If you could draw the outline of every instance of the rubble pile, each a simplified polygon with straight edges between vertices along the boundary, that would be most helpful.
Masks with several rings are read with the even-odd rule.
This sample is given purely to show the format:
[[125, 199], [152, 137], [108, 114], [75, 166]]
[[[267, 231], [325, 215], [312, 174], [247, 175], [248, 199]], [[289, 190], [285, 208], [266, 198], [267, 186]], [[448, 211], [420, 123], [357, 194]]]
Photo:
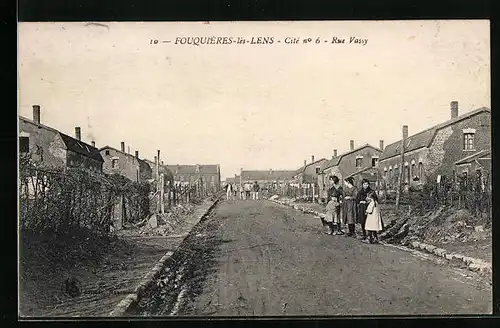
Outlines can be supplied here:
[[428, 212], [422, 215], [416, 215], [409, 212], [397, 211], [389, 209], [383, 212], [386, 229], [381, 235], [381, 239], [385, 240], [392, 243], [407, 245], [416, 240], [431, 243], [445, 244], [450, 243], [463, 243], [479, 241], [491, 238], [491, 229], [489, 224], [482, 218], [478, 218], [470, 214], [467, 210], [447, 209], [442, 207], [437, 210]]
[[167, 213], [161, 214], [154, 214], [142, 222], [136, 227], [138, 234], [142, 235], [157, 236], [166, 236], [173, 232], [178, 226], [182, 225], [187, 216], [191, 215], [194, 211], [196, 205], [190, 204], [179, 204], [169, 209]]

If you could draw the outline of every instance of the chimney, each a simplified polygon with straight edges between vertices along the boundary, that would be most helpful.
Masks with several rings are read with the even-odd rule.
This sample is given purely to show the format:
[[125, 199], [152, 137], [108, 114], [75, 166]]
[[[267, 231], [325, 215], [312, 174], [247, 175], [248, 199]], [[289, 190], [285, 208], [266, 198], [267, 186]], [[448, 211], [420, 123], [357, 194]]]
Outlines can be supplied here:
[[121, 142], [121, 151], [124, 152], [125, 152], [125, 143], [123, 142]]
[[92, 148], [93, 147], [95, 147], [95, 141], [91, 141]]
[[304, 160], [304, 168], [307, 164], [306, 163], [306, 160]]
[[408, 127], [407, 125], [403, 125], [402, 129], [403, 135], [403, 139], [407, 139], [408, 137]]
[[354, 140], [350, 140], [350, 150], [354, 150]]
[[40, 124], [40, 106], [38, 105], [33, 105], [33, 120], [35, 123]]
[[80, 141], [81, 141], [81, 128], [79, 127], [75, 127], [75, 138]]
[[384, 140], [380, 140], [379, 148], [382, 150], [384, 150]]
[[451, 115], [451, 119], [458, 117], [458, 101], [453, 101], [450, 103]]
[[335, 150], [333, 151], [334, 157], [337, 157], [337, 149], [333, 149]]
[[311, 158], [311, 163], [314, 163], [314, 155], [312, 155]]
[[135, 157], [138, 158], [139, 158], [139, 151], [136, 150], [135, 153]]

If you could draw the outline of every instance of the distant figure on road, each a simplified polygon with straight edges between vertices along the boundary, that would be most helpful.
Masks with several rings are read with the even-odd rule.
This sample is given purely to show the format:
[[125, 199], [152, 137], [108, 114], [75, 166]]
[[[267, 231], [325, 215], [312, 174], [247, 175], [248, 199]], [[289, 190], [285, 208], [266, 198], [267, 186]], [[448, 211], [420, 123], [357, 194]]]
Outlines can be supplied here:
[[343, 223], [348, 225], [349, 232], [345, 235], [348, 237], [355, 236], [355, 226], [357, 215], [356, 197], [359, 190], [354, 186], [354, 180], [352, 177], [348, 177], [344, 182], [345, 186], [344, 190], [344, 196], [342, 202], [342, 219]]
[[244, 186], [245, 195], [245, 199], [248, 199], [248, 201], [251, 197], [251, 185], [249, 183], [245, 183]]
[[245, 200], [245, 193], [244, 188], [242, 184], [241, 183], [238, 187], [240, 198], [240, 200]]
[[383, 222], [381, 216], [380, 210], [378, 202], [378, 198], [375, 192], [371, 191], [367, 196], [368, 205], [366, 209], [366, 223], [365, 227], [368, 232], [369, 236], [369, 243], [379, 243], [378, 236], [378, 232], [383, 230], [384, 228]]
[[231, 200], [233, 195], [233, 185], [231, 183], [228, 183], [227, 187], [226, 185], [226, 198], [227, 200]]
[[259, 193], [260, 187], [256, 180], [253, 186], [253, 198], [254, 200], [258, 200], [259, 198]]
[[358, 208], [358, 212], [357, 223], [360, 223], [362, 230], [362, 240], [366, 240], [367, 237], [365, 227], [366, 215], [366, 209], [368, 204], [367, 197], [369, 193], [373, 191], [370, 186], [370, 182], [366, 179], [362, 179], [362, 186], [357, 195], [356, 201]]

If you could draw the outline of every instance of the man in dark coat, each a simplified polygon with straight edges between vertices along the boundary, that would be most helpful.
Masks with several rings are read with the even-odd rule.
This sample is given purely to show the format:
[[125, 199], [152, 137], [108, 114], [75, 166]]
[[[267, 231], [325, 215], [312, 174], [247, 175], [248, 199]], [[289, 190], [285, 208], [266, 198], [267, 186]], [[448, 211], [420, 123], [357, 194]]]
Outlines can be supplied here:
[[360, 223], [362, 230], [362, 240], [366, 240], [367, 237], [365, 228], [365, 224], [367, 216], [366, 214], [366, 210], [368, 203], [366, 200], [367, 196], [372, 190], [369, 182], [367, 179], [363, 179], [362, 182], [362, 186], [359, 191], [356, 198], [356, 202], [358, 206], [358, 210], [357, 223]]

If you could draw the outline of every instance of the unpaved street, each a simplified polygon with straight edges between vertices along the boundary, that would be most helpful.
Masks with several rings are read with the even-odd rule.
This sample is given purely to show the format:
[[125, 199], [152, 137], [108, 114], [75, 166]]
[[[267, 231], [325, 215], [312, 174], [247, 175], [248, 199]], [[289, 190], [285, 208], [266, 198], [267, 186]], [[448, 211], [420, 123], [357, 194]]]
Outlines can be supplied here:
[[320, 220], [265, 200], [254, 201], [222, 201], [206, 220], [199, 224], [181, 246], [181, 251], [174, 255], [168, 270], [162, 274], [158, 287], [147, 299], [141, 302], [136, 314], [143, 315], [263, 316], [270, 315], [366, 315], [465, 314], [491, 313], [492, 293], [490, 284], [475, 274], [429, 259], [416, 256], [406, 251], [389, 246], [365, 244], [356, 239], [322, 234]]

